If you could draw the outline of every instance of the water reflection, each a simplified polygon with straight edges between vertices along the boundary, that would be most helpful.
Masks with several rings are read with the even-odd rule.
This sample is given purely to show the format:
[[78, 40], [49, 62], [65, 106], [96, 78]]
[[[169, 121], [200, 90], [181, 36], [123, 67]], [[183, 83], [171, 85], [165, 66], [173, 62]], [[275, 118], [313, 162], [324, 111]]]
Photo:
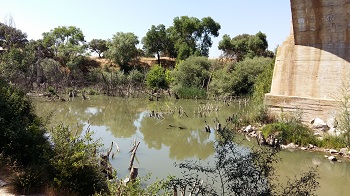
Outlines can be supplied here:
[[[38, 115], [43, 117], [52, 115], [49, 126], [56, 125], [61, 122], [75, 130], [82, 132], [89, 126], [96, 134], [96, 138], [101, 138], [107, 149], [113, 140], [118, 144], [121, 150], [111, 162], [114, 167], [118, 169], [118, 177], [124, 177], [128, 175], [127, 169], [130, 158], [129, 150], [134, 139], [141, 142], [137, 152], [135, 164], [139, 168], [140, 176], [152, 171], [152, 177], [165, 178], [170, 174], [179, 174], [180, 170], [173, 167], [173, 163], [188, 159], [196, 160], [213, 161], [214, 152], [213, 145], [215, 138], [215, 132], [208, 133], [204, 131], [205, 121], [214, 128], [214, 118], [224, 123], [224, 118], [240, 110], [239, 106], [233, 104], [229, 106], [214, 102], [210, 103], [220, 111], [209, 112], [201, 117], [194, 113], [202, 103], [189, 100], [149, 102], [148, 100], [126, 99], [100, 96], [96, 96], [84, 101], [79, 99], [69, 102], [35, 102]], [[345, 185], [350, 183], [350, 163], [333, 163], [324, 158], [322, 153], [310, 153], [302, 151], [289, 152], [284, 150], [280, 155], [283, 161], [276, 165], [280, 183], [286, 182], [288, 178], [306, 171], [310, 167], [318, 165], [318, 170], [321, 178], [319, 179], [321, 188], [317, 191], [317, 195], [347, 195], [350, 191], [350, 187]], [[164, 118], [149, 117], [150, 111], [161, 112]], [[180, 107], [184, 109], [188, 115], [179, 115], [177, 111]], [[168, 114], [169, 110], [174, 110], [178, 109], [172, 114]]]
[[[206, 119], [193, 116], [193, 112], [197, 105], [186, 102], [177, 102], [175, 103], [167, 101], [161, 102], [150, 102], [145, 100], [113, 98], [100, 96], [87, 101], [76, 100], [71, 102], [51, 102], [37, 103], [37, 111], [40, 116], [44, 116], [53, 113], [50, 125], [54, 125], [60, 122], [70, 126], [73, 129], [78, 128], [81, 133], [84, 129], [85, 125], [90, 124], [91, 129], [96, 131], [97, 137], [105, 134], [101, 132], [109, 132], [115, 138], [126, 138], [131, 140], [137, 138], [146, 144], [148, 149], [162, 150], [164, 147], [168, 147], [168, 154], [170, 159], [175, 160], [182, 160], [190, 158], [205, 159], [213, 154], [213, 148], [214, 134], [203, 131]], [[169, 114], [165, 111], [175, 106], [185, 108], [189, 116], [179, 116], [177, 113]], [[150, 111], [161, 111], [164, 118], [156, 118], [150, 117]], [[218, 114], [214, 114], [211, 118], [219, 118]]]

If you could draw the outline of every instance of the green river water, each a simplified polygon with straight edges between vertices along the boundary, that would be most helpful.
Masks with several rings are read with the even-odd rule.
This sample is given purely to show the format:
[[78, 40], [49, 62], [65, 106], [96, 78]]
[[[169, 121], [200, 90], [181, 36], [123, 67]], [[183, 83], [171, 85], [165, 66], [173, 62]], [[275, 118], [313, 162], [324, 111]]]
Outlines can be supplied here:
[[[180, 162], [186, 159], [208, 161], [212, 160], [214, 155], [213, 146], [215, 140], [214, 119], [224, 122], [225, 118], [240, 110], [247, 110], [244, 102], [225, 104], [220, 102], [197, 100], [182, 100], [152, 101], [141, 99], [128, 99], [100, 96], [92, 96], [90, 100], [77, 99], [67, 102], [45, 102], [35, 101], [37, 115], [44, 117], [51, 115], [49, 126], [54, 126], [60, 123], [67, 125], [72, 129], [82, 133], [89, 128], [95, 132], [95, 139], [100, 138], [105, 148], [109, 148], [112, 141], [118, 144], [121, 152], [117, 152], [115, 147], [113, 151], [116, 155], [110, 160], [113, 166], [117, 169], [118, 177], [123, 178], [128, 176], [128, 167], [130, 159], [130, 150], [134, 141], [140, 142], [134, 164], [139, 168], [139, 175], [144, 176], [151, 171], [152, 175], [151, 181], [157, 178], [165, 178], [169, 175], [180, 175], [180, 170], [174, 167], [174, 162]], [[278, 154], [283, 160], [276, 165], [279, 183], [286, 183], [287, 179], [306, 171], [311, 167], [316, 167], [320, 177], [319, 181], [321, 187], [317, 190], [317, 195], [350, 195], [350, 162], [346, 160], [339, 162], [330, 162], [324, 157], [324, 153], [302, 151], [298, 150], [293, 151], [285, 150]], [[164, 118], [150, 117], [151, 111], [161, 114]], [[206, 123], [211, 126], [212, 132], [207, 134], [204, 130]], [[202, 115], [195, 114], [195, 111], [207, 109]], [[243, 143], [253, 143], [249, 142], [242, 137]]]

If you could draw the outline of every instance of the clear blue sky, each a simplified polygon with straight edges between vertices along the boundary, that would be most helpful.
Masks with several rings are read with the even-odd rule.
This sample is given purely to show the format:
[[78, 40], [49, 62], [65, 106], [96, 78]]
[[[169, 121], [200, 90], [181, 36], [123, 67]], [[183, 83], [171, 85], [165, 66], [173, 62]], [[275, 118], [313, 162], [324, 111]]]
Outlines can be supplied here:
[[290, 32], [291, 18], [290, 1], [288, 0], [189, 0], [93, 0], [0, 0], [0, 21], [4, 22], [6, 16], [10, 15], [14, 20], [16, 27], [26, 33], [29, 39], [40, 39], [43, 32], [48, 32], [58, 26], [75, 26], [81, 29], [85, 36], [87, 42], [93, 39], [110, 39], [117, 32], [133, 32], [141, 39], [152, 25], [164, 24], [167, 27], [171, 26], [175, 16], [192, 16], [200, 19], [209, 16], [221, 25], [220, 34], [218, 38], [213, 39], [213, 45], [210, 51], [210, 57], [217, 57], [222, 53], [217, 48], [218, 43], [224, 34], [228, 34], [232, 37], [243, 33], [254, 34], [260, 31], [266, 34], [269, 45], [269, 49], [273, 51], [277, 45], [281, 45]]

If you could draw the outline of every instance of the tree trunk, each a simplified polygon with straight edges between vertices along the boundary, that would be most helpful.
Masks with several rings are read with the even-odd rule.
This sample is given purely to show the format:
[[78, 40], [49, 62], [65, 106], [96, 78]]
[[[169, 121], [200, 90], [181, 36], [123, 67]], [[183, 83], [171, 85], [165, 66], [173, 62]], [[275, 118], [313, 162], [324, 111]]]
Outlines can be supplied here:
[[161, 66], [160, 57], [160, 55], [158, 51], [157, 53], [158, 65]]

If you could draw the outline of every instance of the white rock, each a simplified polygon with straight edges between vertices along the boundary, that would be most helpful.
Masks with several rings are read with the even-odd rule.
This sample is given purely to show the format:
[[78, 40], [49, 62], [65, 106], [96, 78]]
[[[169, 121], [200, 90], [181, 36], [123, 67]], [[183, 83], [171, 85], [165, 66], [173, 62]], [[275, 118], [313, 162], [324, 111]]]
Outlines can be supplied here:
[[331, 136], [336, 136], [337, 134], [336, 135], [336, 130], [333, 126], [333, 128], [330, 128], [327, 133]]
[[331, 154], [335, 154], [339, 152], [338, 151], [334, 149], [330, 149], [329, 151]]
[[333, 128], [337, 127], [338, 123], [334, 117], [333, 117], [327, 120], [327, 126], [331, 128]]
[[244, 132], [249, 133], [253, 131], [253, 129], [251, 125], [248, 125], [244, 130]]
[[311, 121], [313, 129], [314, 128], [322, 128], [327, 125], [323, 120], [319, 118], [315, 118], [315, 119]]
[[328, 160], [333, 161], [337, 161], [337, 158], [334, 156], [330, 156], [329, 155]]
[[339, 151], [340, 156], [341, 155], [343, 155], [346, 154], [344, 155], [348, 154], [349, 150], [348, 148], [341, 148]]
[[305, 147], [301, 147], [301, 150], [307, 150], [307, 148]]

